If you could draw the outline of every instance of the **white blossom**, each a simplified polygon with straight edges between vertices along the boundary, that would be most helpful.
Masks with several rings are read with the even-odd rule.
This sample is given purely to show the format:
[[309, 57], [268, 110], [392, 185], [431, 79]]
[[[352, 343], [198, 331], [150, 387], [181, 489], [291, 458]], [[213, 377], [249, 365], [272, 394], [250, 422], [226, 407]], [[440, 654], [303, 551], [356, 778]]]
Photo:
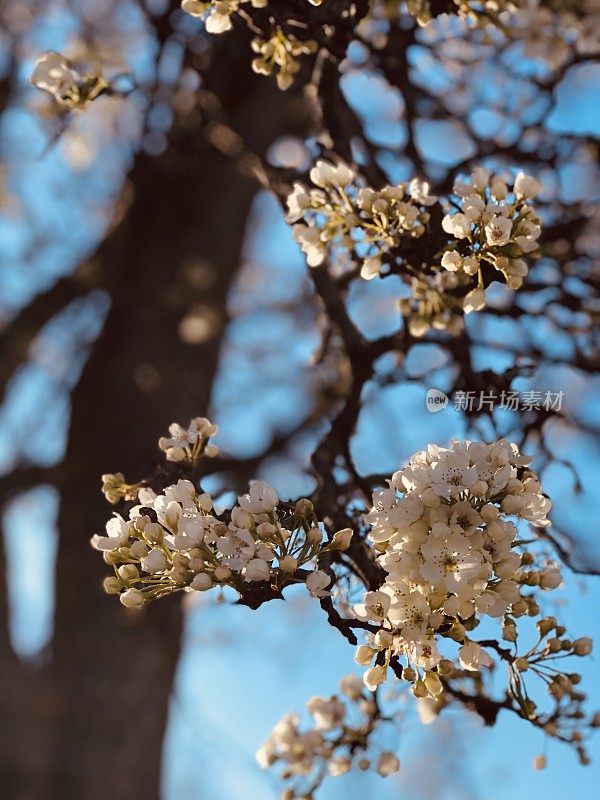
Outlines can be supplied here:
[[182, 427], [178, 423], [174, 423], [169, 426], [169, 437], [160, 437], [158, 445], [165, 453], [167, 460], [177, 462], [188, 460], [192, 461], [202, 454], [210, 457], [216, 455], [218, 451], [216, 447], [208, 444], [208, 439], [218, 433], [218, 427], [204, 418], [199, 417], [191, 420], [187, 429]]
[[152, 549], [148, 554], [141, 559], [141, 566], [143, 570], [149, 573], [157, 573], [165, 570], [167, 566], [167, 557], [163, 550], [157, 549]]
[[[551, 503], [542, 493], [537, 477], [529, 468], [530, 458], [523, 456], [515, 445], [502, 439], [490, 445], [482, 442], [454, 441], [446, 448], [433, 445], [415, 455], [391, 477], [389, 488], [374, 492], [372, 509], [364, 518], [372, 526], [369, 535], [380, 551], [378, 559], [388, 576], [379, 590], [367, 592], [362, 603], [354, 605], [355, 617], [380, 625], [380, 631], [356, 651], [355, 660], [368, 668], [364, 676], [367, 687], [374, 688], [387, 672], [380, 663], [371, 666], [378, 652], [386, 651], [386, 658], [405, 656], [414, 674], [413, 691], [420, 697], [435, 696], [444, 689], [436, 671], [440, 662], [438, 635], [447, 635], [462, 644], [458, 657], [464, 669], [476, 670], [491, 663], [489, 654], [467, 638], [463, 622], [485, 615], [495, 618], [503, 617], [522, 603], [521, 584], [529, 581], [522, 568], [522, 558], [517, 550], [518, 530], [509, 515], [542, 527], [550, 523], [547, 518]], [[551, 565], [540, 571], [536, 580], [542, 587], [544, 574], [549, 588], [561, 582]], [[444, 624], [443, 634], [435, 633]]]
[[51, 94], [58, 103], [65, 105], [71, 105], [76, 104], [79, 98], [79, 83], [81, 76], [70, 66], [65, 58], [58, 53], [50, 51], [44, 54], [37, 62], [31, 77], [31, 83], [38, 88]]
[[126, 544], [129, 538], [129, 527], [126, 521], [120, 515], [116, 515], [107, 522], [105, 527], [107, 536], [94, 535], [91, 540], [92, 546], [96, 549], [106, 551], [113, 551]]
[[364, 602], [354, 606], [354, 612], [357, 617], [362, 620], [373, 620], [379, 622], [386, 618], [390, 607], [391, 599], [389, 595], [380, 591], [367, 592], [364, 598]]
[[387, 680], [387, 671], [384, 665], [376, 665], [368, 669], [367, 669], [363, 676], [363, 681], [365, 685], [369, 690], [374, 691]]
[[528, 199], [534, 199], [541, 190], [541, 184], [536, 179], [520, 171], [515, 178], [514, 186], [514, 190], [517, 197], [522, 197]]
[[95, 72], [82, 76], [69, 62], [65, 57], [58, 53], [51, 51], [41, 56], [37, 61], [29, 82], [37, 88], [50, 94], [62, 110], [71, 110], [84, 107], [89, 102], [96, 98], [110, 86], [102, 75]]
[[309, 700], [307, 704], [307, 708], [314, 720], [316, 730], [328, 730], [339, 727], [344, 721], [346, 713], [346, 706], [334, 695], [327, 700], [319, 697], [314, 697]]
[[277, 506], [279, 499], [274, 489], [264, 482], [255, 480], [250, 482], [250, 487], [248, 493], [238, 498], [239, 507], [244, 511], [254, 514], [270, 513]]
[[513, 224], [511, 220], [503, 216], [497, 215], [490, 220], [485, 227], [485, 233], [488, 244], [499, 247], [505, 245], [510, 241]]
[[131, 588], [126, 590], [119, 595], [120, 602], [125, 606], [129, 608], [140, 608], [144, 603], [144, 596], [142, 592], [134, 588]]
[[245, 581], [267, 581], [270, 577], [270, 563], [261, 559], [257, 558], [255, 559], [251, 559], [246, 566], [244, 571]]
[[459, 649], [459, 658], [461, 666], [465, 669], [472, 671], [478, 671], [482, 665], [488, 667], [493, 663], [492, 659], [486, 651], [475, 642], [469, 641]]
[[331, 581], [329, 576], [325, 571], [317, 570], [309, 575], [306, 580], [306, 584], [310, 594], [314, 597], [323, 597], [331, 595], [331, 591], [326, 591], [326, 588], [330, 585]]

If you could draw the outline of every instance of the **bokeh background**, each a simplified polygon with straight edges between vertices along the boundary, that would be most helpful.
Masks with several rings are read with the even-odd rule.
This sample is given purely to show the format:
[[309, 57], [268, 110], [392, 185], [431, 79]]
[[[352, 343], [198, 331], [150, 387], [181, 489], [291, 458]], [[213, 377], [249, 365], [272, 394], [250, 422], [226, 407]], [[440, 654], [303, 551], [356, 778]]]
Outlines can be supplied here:
[[[283, 498], [309, 495], [314, 485], [307, 466], [324, 424], [310, 415], [319, 378], [311, 364], [319, 339], [318, 319], [304, 262], [274, 197], [248, 185], [199, 190], [197, 208], [193, 185], [184, 199], [163, 175], [178, 156], [193, 161], [193, 118], [171, 138], [174, 118], [198, 89], [198, 74], [182, 66], [185, 36], [160, 48], [137, 2], [99, 3], [10, 3], [0, 44], [3, 110], [0, 119], [0, 327], [4, 394], [0, 411], [0, 480], [6, 488], [3, 523], [8, 636], [5, 640], [34, 682], [54, 658], [57, 596], [78, 566], [72, 552], [62, 573], [61, 521], [82, 502], [88, 477], [125, 466], [148, 461], [161, 425], [209, 398], [209, 416], [221, 426], [216, 441], [223, 452], [275, 486]], [[309, 696], [334, 693], [339, 678], [354, 669], [351, 647], [327, 625], [316, 601], [292, 590], [286, 602], [270, 602], [257, 613], [203, 596], [186, 598], [181, 648], [173, 691], [168, 701], [168, 728], [159, 758], [164, 800], [276, 798], [279, 794], [278, 776], [260, 771], [253, 755], [276, 721], [288, 710], [301, 711]], [[502, 714], [495, 729], [484, 729], [473, 715], [453, 711], [424, 727], [412, 707], [387, 743], [399, 751], [402, 773], [385, 781], [369, 773], [331, 780], [321, 795], [329, 800], [367, 797], [452, 800], [524, 800], [534, 793], [556, 800], [571, 792], [594, 797], [599, 776], [600, 739], [591, 745], [592, 766], [581, 768], [568, 748], [544, 740], [519, 720]], [[555, 462], [544, 471], [545, 488], [555, 502], [555, 518], [574, 532], [581, 560], [592, 572], [600, 562], [597, 489], [600, 453], [595, 433], [600, 422], [599, 381], [568, 368], [569, 343], [533, 319], [528, 334], [566, 362], [519, 386], [564, 392], [565, 415], [582, 423], [579, 430], [557, 428], [552, 439], [554, 454], [577, 464], [581, 488], [577, 493], [568, 467]], [[435, 415], [425, 411], [425, 390], [451, 386], [452, 367], [436, 345], [418, 345], [407, 356], [408, 383], [368, 387], [353, 450], [360, 473], [390, 472], [428, 442], [491, 435], [484, 422], [474, 431], [452, 405]], [[421, 156], [434, 176], [461, 163], [473, 151], [472, 136], [519, 138], [521, 112], [536, 114], [519, 87], [484, 65], [473, 76], [474, 106], [455, 122], [423, 120], [415, 131]], [[28, 81], [38, 52], [75, 51], [92, 41], [99, 60], [106, 52], [125, 65], [143, 91], [124, 83], [127, 97], [106, 97], [59, 125]], [[408, 177], [401, 147], [407, 133], [401, 99], [378, 75], [362, 69], [359, 48], [342, 86], [373, 142], [398, 149], [384, 164], [392, 181]], [[548, 131], [592, 137], [600, 136], [600, 66], [587, 64], [566, 71], [544, 120]], [[369, 339], [396, 331], [400, 323], [395, 279], [353, 285], [349, 305], [352, 318]], [[567, 571], [554, 608], [575, 635], [599, 635], [600, 579]], [[502, 372], [511, 365], [511, 331], [490, 319], [468, 319], [481, 344], [475, 353], [479, 366]], [[565, 198], [598, 201], [598, 164], [568, 163], [553, 178]], [[150, 340], [115, 361], [116, 380], [108, 379], [114, 352], [125, 353], [134, 326], [150, 325], [156, 311], [156, 327], [170, 324], [186, 356]], [[284, 134], [259, 143], [271, 164], [297, 166], [310, 160], [312, 143]], [[142, 220], [119, 255], [104, 245], [136, 192], [143, 197]], [[81, 375], [102, 388], [102, 406], [73, 424]], [[423, 47], [412, 52], [413, 68], [442, 93], [449, 78]], [[63, 662], [73, 664], [62, 693], [80, 668], [81, 637], [68, 625], [59, 638]], [[73, 553], [82, 552], [100, 512], [94, 508], [87, 526], [85, 508], [74, 516]], [[135, 268], [145, 235], [162, 238], [156, 265], [145, 275]], [[121, 690], [101, 684], [93, 697], [116, 703], [137, 679], [124, 666]], [[582, 668], [592, 707], [600, 708], [597, 655]], [[107, 752], [127, 747], [127, 736], [116, 729], [102, 729]], [[23, 346], [14, 336], [15, 321], [37, 303]], [[68, 619], [86, 626], [87, 596], [72, 599]], [[105, 347], [106, 318], [117, 306], [124, 327], [111, 330], [113, 351]], [[141, 622], [154, 627], [155, 643], [177, 626], [169, 617]], [[105, 372], [90, 378], [89, 361], [101, 337]], [[225, 252], [226, 271], [217, 249], [229, 235], [239, 240], [238, 254]], [[187, 36], [199, 23], [177, 15], [169, 20]], [[213, 250], [192, 240], [202, 225], [216, 241]], [[521, 58], [521, 76], [544, 74], [541, 65]], [[90, 578], [94, 607], [113, 603]], [[220, 176], [199, 159], [197, 170], [212, 186]], [[112, 443], [96, 465], [97, 441], [112, 432]], [[534, 773], [531, 758], [547, 751], [548, 769]], [[222, 475], [205, 481], [227, 503]], [[272, 90], [263, 88], [263, 113], [275, 108]], [[233, 95], [245, 121], [257, 110]], [[152, 283], [166, 311], [157, 313], [147, 281]], [[519, 99], [501, 114], [497, 95]], [[152, 710], [153, 675], [142, 686]], [[75, 797], [47, 792], [13, 797]], [[199, 384], [181, 403], [182, 386]], [[98, 648], [110, 646], [110, 634], [98, 638]], [[134, 726], [124, 705], [122, 726]], [[65, 484], [62, 466], [74, 462]], [[260, 458], [280, 438], [286, 443]], [[132, 455], [132, 441], [147, 443]], [[54, 761], [62, 757], [55, 737]], [[164, 193], [152, 194], [163, 178]], [[118, 769], [119, 758], [102, 769]], [[149, 9], [160, 16], [160, 2]]]

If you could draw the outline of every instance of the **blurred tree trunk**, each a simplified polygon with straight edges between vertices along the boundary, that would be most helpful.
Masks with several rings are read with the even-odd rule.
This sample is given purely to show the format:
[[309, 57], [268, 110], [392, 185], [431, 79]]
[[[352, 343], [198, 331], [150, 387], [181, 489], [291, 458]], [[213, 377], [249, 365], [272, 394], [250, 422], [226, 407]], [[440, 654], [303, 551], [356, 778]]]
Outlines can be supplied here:
[[[102, 244], [96, 258], [112, 301], [109, 316], [73, 394], [68, 450], [56, 484], [61, 496], [55, 630], [49, 665], [28, 673], [3, 647], [0, 785], [6, 800], [150, 800], [159, 797], [161, 751], [171, 687], [179, 653], [181, 622], [178, 602], [164, 602], [134, 615], [101, 592], [101, 580], [108, 570], [88, 545], [90, 533], [101, 530], [111, 511], [100, 493], [100, 473], [120, 470], [133, 479], [156, 458], [156, 441], [173, 419], [183, 422], [206, 411], [219, 353], [227, 292], [239, 263], [246, 217], [257, 187], [239, 171], [239, 164], [206, 144], [198, 119], [175, 123], [168, 149], [159, 157], [137, 156], [130, 177], [133, 200], [121, 223]], [[210, 89], [216, 93], [232, 124], [253, 151], [261, 155], [279, 134], [302, 123], [302, 103], [296, 98], [275, 92], [272, 83], [248, 73], [247, 44], [232, 36], [213, 64]], [[202, 344], [186, 344], [177, 333], [183, 312], [197, 303], [212, 308], [214, 329]]]

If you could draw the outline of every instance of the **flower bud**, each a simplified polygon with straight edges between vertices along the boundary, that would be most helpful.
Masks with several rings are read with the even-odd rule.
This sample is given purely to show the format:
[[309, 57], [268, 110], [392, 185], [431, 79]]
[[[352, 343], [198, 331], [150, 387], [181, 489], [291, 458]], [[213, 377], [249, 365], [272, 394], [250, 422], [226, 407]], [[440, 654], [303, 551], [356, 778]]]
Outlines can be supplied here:
[[353, 535], [353, 531], [349, 528], [346, 528], [335, 533], [332, 542], [332, 547], [342, 551], [347, 550], [350, 545], [351, 540]]
[[366, 716], [371, 716], [377, 711], [377, 707], [373, 700], [369, 699], [370, 700], [363, 700], [359, 705], [359, 709], [362, 714]]
[[590, 759], [583, 748], [577, 748], [578, 755], [580, 764], [584, 766], [586, 766], [590, 764]]
[[403, 678], [409, 682], [414, 682], [417, 676], [416, 671], [411, 667], [404, 667], [402, 674]]
[[387, 680], [387, 670], [385, 666], [381, 665], [376, 665], [368, 669], [367, 669], [363, 676], [363, 681], [366, 687], [372, 691], [373, 691]]
[[562, 582], [562, 577], [559, 568], [554, 568], [552, 569], [547, 569], [542, 571], [539, 583], [540, 587], [545, 590], [552, 590], [557, 588]]
[[538, 604], [533, 597], [529, 597], [527, 600], [528, 612], [527, 612], [529, 616], [536, 616], [540, 613], [540, 609]]
[[537, 626], [540, 636], [542, 637], [548, 634], [556, 625], [556, 618], [548, 616], [537, 622]]
[[454, 672], [455, 668], [453, 662], [447, 659], [442, 659], [438, 665], [438, 671], [440, 675], [445, 676], [451, 676]]
[[295, 513], [297, 516], [304, 517], [314, 512], [314, 507], [311, 501], [307, 499], [301, 499], [296, 502], [295, 508]]
[[573, 651], [575, 655], [580, 656], [584, 656], [588, 655], [592, 652], [593, 646], [593, 640], [589, 637], [581, 637], [573, 642]]
[[158, 549], [152, 549], [146, 556], [142, 558], [141, 567], [144, 571], [152, 574], [163, 571], [167, 568], [167, 558], [164, 552]]
[[504, 640], [511, 642], [515, 642], [517, 637], [517, 632], [516, 625], [510, 621], [505, 621], [502, 627], [502, 636]]
[[306, 539], [307, 543], [311, 545], [320, 544], [322, 540], [323, 536], [322, 532], [319, 528], [315, 527], [310, 529], [306, 535]]
[[118, 574], [121, 579], [126, 582], [131, 582], [136, 580], [139, 578], [139, 574], [138, 570], [136, 566], [132, 564], [124, 564], [119, 567], [117, 571]]
[[376, 652], [375, 650], [370, 647], [366, 645], [359, 645], [355, 653], [354, 660], [357, 664], [364, 666], [370, 665]]
[[432, 697], [436, 697], [440, 695], [443, 691], [443, 685], [441, 680], [439, 676], [436, 672], [427, 672], [424, 679], [424, 683], [429, 693]]
[[144, 605], [145, 599], [143, 593], [139, 590], [134, 588], [130, 588], [121, 593], [119, 597], [120, 602], [127, 608], [138, 608]]
[[376, 645], [379, 649], [386, 649], [390, 647], [393, 642], [393, 638], [392, 634], [388, 631], [381, 629], [375, 634], [374, 640]]
[[423, 680], [419, 679], [412, 686], [412, 691], [415, 697], [419, 698], [423, 698], [427, 697], [429, 693], [425, 683]]
[[461, 642], [465, 639], [466, 633], [466, 629], [462, 624], [457, 621], [455, 621], [452, 625], [447, 635], [455, 641]]
[[220, 565], [215, 568], [214, 573], [214, 578], [216, 581], [221, 583], [226, 581], [232, 576], [232, 571], [230, 567], [226, 565]]
[[396, 755], [390, 752], [383, 751], [380, 756], [377, 765], [377, 771], [382, 777], [386, 777], [391, 774], [398, 772], [400, 769], [400, 762]]
[[285, 555], [279, 562], [279, 567], [281, 571], [287, 573], [291, 573], [295, 572], [298, 566], [298, 562], [296, 558], [295, 558], [290, 555]]
[[523, 598], [512, 605], [512, 614], [517, 617], [521, 617], [527, 613], [528, 607], [527, 602]]
[[105, 578], [103, 582], [103, 588], [106, 593], [111, 595], [118, 594], [122, 586], [121, 580], [114, 576], [110, 576]]
[[206, 591], [213, 587], [213, 583], [211, 577], [206, 573], [198, 573], [193, 579], [190, 585], [190, 588], [197, 591]]

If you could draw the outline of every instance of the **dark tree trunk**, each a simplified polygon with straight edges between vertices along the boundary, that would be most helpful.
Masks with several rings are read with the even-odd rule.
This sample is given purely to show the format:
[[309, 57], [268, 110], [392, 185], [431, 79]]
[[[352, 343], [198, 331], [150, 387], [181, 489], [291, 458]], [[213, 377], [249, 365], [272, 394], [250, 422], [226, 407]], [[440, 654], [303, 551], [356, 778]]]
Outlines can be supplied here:
[[[205, 412], [218, 361], [227, 292], [239, 262], [245, 222], [257, 185], [239, 169], [242, 159], [232, 160], [206, 144], [197, 120], [176, 125], [167, 151], [159, 157], [137, 156], [130, 178], [134, 199], [122, 222], [101, 246], [98, 257], [112, 302], [108, 319], [73, 395], [68, 452], [59, 472], [60, 509], [55, 631], [49, 665], [27, 675], [4, 646], [2, 661], [2, 744], [0, 783], [5, 800], [152, 800], [159, 797], [161, 752], [171, 686], [178, 659], [181, 624], [178, 601], [160, 603], [139, 614], [132, 614], [101, 592], [101, 580], [108, 570], [88, 544], [90, 533], [100, 531], [110, 512], [99, 490], [100, 473], [121, 470], [133, 480], [156, 459], [156, 441], [172, 420], [183, 421]], [[255, 153], [263, 154], [275, 137], [301, 123], [302, 103], [275, 91], [272, 83], [249, 73], [247, 45], [231, 36], [212, 68], [216, 93], [231, 122]], [[177, 332], [183, 313], [196, 302], [209, 307], [217, 314], [210, 339], [199, 345], [185, 344]]]

